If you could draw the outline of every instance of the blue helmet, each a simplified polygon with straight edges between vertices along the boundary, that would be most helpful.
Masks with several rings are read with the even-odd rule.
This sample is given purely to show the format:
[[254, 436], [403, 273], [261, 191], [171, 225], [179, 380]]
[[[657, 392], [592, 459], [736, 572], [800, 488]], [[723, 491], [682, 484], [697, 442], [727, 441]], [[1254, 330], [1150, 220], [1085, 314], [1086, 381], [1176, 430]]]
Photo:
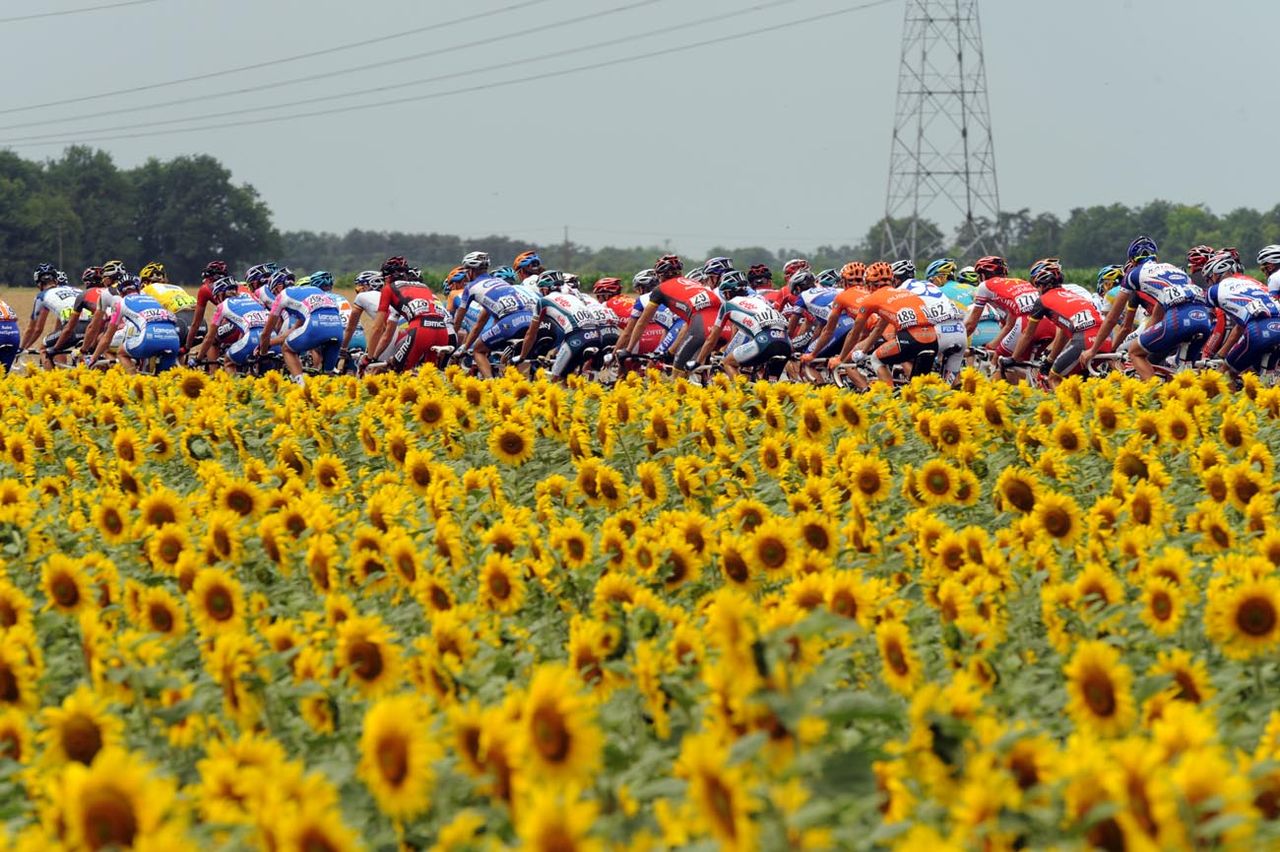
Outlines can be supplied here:
[[287, 267], [283, 267], [274, 272], [270, 277], [268, 284], [269, 288], [274, 292], [278, 292], [286, 287], [293, 285], [296, 281], [295, 274]]
[[714, 276], [723, 275], [734, 268], [732, 259], [725, 257], [718, 256], [708, 259], [702, 267], [702, 271], [708, 276]]
[[126, 275], [120, 281], [117, 286], [117, 290], [119, 294], [124, 295], [134, 294], [140, 292], [142, 288], [142, 284], [141, 280], [138, 276]]
[[310, 275], [310, 284], [326, 292], [332, 291], [334, 284], [334, 279], [331, 273], [323, 270], [319, 270]]
[[1127, 256], [1129, 260], [1134, 262], [1149, 259], [1154, 259], [1157, 255], [1157, 244], [1151, 237], [1143, 235], [1136, 238], [1130, 245], [1128, 249]]
[[231, 276], [223, 276], [213, 283], [212, 288], [212, 293], [215, 300], [221, 301], [234, 295], [238, 291], [239, 285]]
[[842, 285], [840, 273], [834, 268], [820, 270], [816, 276], [816, 282], [818, 286], [825, 287], [841, 287]]
[[514, 268], [510, 266], [503, 266], [496, 269], [492, 270], [491, 275], [512, 284], [519, 283], [519, 278]]
[[949, 280], [953, 280], [957, 270], [957, 265], [955, 260], [951, 258], [941, 258], [931, 262], [926, 269], [925, 278], [930, 280], [943, 274]]

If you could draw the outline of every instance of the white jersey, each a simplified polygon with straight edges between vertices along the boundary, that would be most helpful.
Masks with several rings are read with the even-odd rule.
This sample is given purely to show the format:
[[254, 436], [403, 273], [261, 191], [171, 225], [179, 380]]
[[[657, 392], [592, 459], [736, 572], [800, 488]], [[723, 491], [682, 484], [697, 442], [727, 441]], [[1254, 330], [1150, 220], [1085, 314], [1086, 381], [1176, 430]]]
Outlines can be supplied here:
[[1101, 315], [1105, 317], [1110, 310], [1110, 306], [1105, 297], [1090, 291], [1078, 284], [1066, 283], [1061, 285], [1062, 289], [1072, 292], [1092, 302]]
[[70, 321], [74, 321], [72, 316], [76, 301], [84, 291], [70, 286], [59, 285], [41, 292], [37, 297], [36, 301], [37, 313], [39, 308], [43, 308], [55, 317], [56, 322], [60, 324]]
[[928, 281], [917, 279], [911, 279], [899, 285], [898, 289], [911, 293], [919, 298], [925, 305], [927, 319], [934, 326], [949, 322], [963, 321], [965, 314], [937, 286]]
[[1270, 275], [1267, 282], [1268, 293], [1274, 297], [1280, 297], [1280, 269]]

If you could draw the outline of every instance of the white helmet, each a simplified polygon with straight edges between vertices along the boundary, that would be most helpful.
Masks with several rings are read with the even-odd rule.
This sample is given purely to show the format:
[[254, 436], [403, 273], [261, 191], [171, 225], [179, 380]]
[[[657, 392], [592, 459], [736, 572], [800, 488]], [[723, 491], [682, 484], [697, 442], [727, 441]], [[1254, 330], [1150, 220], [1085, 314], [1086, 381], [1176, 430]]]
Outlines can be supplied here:
[[1202, 270], [1205, 278], [1218, 278], [1237, 273], [1242, 272], [1242, 265], [1233, 253], [1228, 250], [1219, 250], [1207, 261]]
[[490, 267], [490, 258], [488, 254], [482, 251], [472, 251], [464, 256], [461, 266], [469, 269], [486, 270]]
[[581, 283], [579, 278], [575, 273], [567, 272], [563, 275], [565, 287], [579, 292], [581, 288]]
[[1273, 244], [1265, 247], [1259, 251], [1257, 258], [1258, 265], [1265, 265], [1269, 264], [1280, 265], [1280, 245]]
[[640, 293], [647, 293], [660, 283], [658, 279], [657, 274], [652, 268], [641, 270], [634, 275], [632, 281], [634, 289]]

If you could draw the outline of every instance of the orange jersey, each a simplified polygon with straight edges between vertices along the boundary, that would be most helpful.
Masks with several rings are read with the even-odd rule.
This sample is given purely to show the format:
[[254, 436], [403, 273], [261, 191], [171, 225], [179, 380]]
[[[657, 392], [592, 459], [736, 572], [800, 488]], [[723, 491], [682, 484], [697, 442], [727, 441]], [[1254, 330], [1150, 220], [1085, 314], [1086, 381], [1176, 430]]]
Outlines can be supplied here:
[[832, 303], [832, 315], [843, 314], [852, 319], [856, 319], [860, 307], [863, 302], [872, 292], [858, 287], [851, 287], [841, 291], [834, 299]]
[[889, 287], [883, 287], [870, 293], [862, 299], [858, 311], [859, 315], [869, 317], [874, 315], [885, 320], [891, 328], [906, 330], [922, 326], [931, 326], [928, 317], [927, 307], [922, 299], [907, 291]]

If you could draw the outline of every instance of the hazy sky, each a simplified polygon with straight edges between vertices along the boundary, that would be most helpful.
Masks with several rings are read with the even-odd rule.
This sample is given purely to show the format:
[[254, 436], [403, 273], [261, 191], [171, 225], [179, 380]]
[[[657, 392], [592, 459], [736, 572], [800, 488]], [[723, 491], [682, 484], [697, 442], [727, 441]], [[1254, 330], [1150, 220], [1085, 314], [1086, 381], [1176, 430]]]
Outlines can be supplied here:
[[[54, 157], [69, 139], [105, 147], [123, 166], [188, 153], [212, 153], [267, 200], [281, 229], [345, 230], [354, 227], [475, 235], [496, 232], [552, 243], [567, 223], [572, 240], [593, 246], [662, 243], [694, 254], [717, 243], [801, 248], [854, 242], [883, 214], [904, 4], [896, 2], [774, 32], [640, 61], [400, 105], [258, 125], [104, 141], [98, 137], [234, 122], [440, 92], [645, 54], [861, 5], [855, 0], [800, 0], [697, 27], [689, 22], [768, 4], [765, 0], [539, 0], [475, 21], [351, 50], [336, 47], [518, 4], [516, 0], [162, 0], [85, 14], [5, 22], [4, 18], [97, 5], [111, 0], [2, 0], [0, 14], [1, 110], [152, 84], [310, 52], [301, 61], [144, 92], [33, 111], [0, 112], [0, 148], [20, 137], [56, 133], [49, 142], [11, 144], [24, 157]], [[1207, 4], [1190, 0], [987, 0], [980, 4], [1002, 208], [1058, 211], [1103, 202], [1202, 201], [1218, 211], [1275, 205], [1276, 81], [1266, 34], [1280, 31], [1280, 2], [1235, 0]], [[449, 74], [458, 76], [375, 94], [186, 123], [152, 123], [274, 105]], [[321, 80], [210, 99], [211, 94], [420, 54], [424, 57]], [[180, 99], [189, 103], [91, 119], [87, 114]], [[531, 57], [621, 39], [609, 46], [540, 62]], [[561, 21], [624, 6], [635, 8], [560, 27]], [[69, 117], [74, 121], [18, 128], [12, 125]]]

